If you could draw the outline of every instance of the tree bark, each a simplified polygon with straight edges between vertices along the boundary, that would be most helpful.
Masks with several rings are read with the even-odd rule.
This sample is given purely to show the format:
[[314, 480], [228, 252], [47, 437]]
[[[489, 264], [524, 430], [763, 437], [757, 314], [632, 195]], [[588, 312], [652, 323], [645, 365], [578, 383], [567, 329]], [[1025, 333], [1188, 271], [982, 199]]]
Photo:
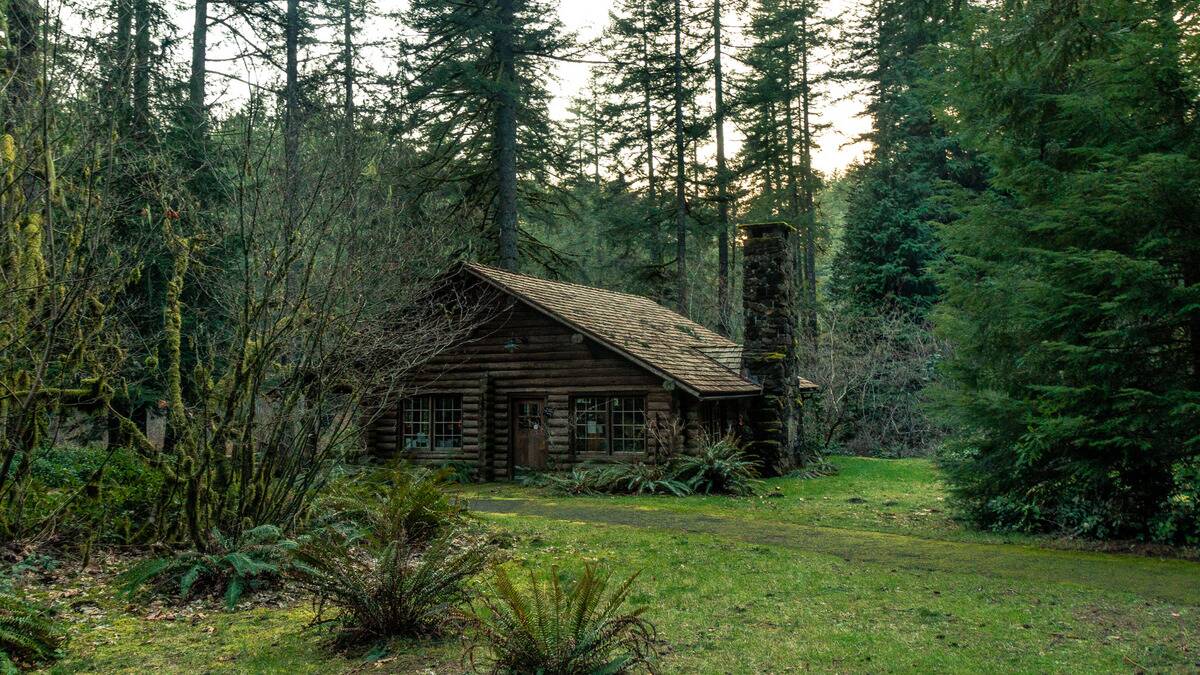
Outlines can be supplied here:
[[800, 0], [802, 9], [800, 26], [801, 32], [801, 102], [802, 108], [801, 131], [802, 154], [801, 158], [802, 184], [804, 266], [804, 323], [809, 344], [813, 344], [817, 335], [817, 315], [815, 253], [815, 206], [814, 202], [815, 180], [812, 164], [812, 134], [810, 112], [812, 95], [808, 59], [809, 55], [808, 26], [812, 8], [808, 0]]
[[498, 165], [497, 219], [499, 230], [499, 249], [500, 267], [515, 271], [518, 266], [518, 225], [516, 148], [517, 144], [516, 98], [518, 85], [516, 76], [513, 37], [515, 26], [514, 0], [499, 0], [498, 23], [494, 38], [500, 73], [495, 137]]
[[133, 135], [138, 142], [143, 144], [149, 141], [151, 133], [150, 92], [150, 75], [151, 43], [150, 28], [151, 18], [149, 0], [134, 0], [134, 25], [133, 114]]
[[685, 155], [683, 105], [682, 17], [682, 0], [674, 0], [674, 127], [676, 164], [675, 179], [675, 221], [676, 237], [677, 311], [684, 316], [688, 316], [688, 294], [686, 252], [686, 237], [687, 233]]
[[299, 0], [287, 0], [285, 24], [285, 48], [286, 52], [283, 133], [284, 175], [284, 205], [287, 241], [291, 242], [291, 235], [298, 226], [298, 207], [299, 149], [299, 92], [298, 69], [298, 45], [300, 29]]
[[718, 331], [727, 337], [730, 333], [731, 312], [729, 280], [730, 276], [729, 237], [729, 224], [730, 209], [728, 189], [729, 179], [725, 154], [724, 121], [725, 117], [722, 63], [722, 31], [721, 16], [722, 6], [720, 0], [713, 0], [713, 33], [714, 55], [713, 61], [714, 79], [714, 118], [716, 142], [716, 179], [718, 210]]

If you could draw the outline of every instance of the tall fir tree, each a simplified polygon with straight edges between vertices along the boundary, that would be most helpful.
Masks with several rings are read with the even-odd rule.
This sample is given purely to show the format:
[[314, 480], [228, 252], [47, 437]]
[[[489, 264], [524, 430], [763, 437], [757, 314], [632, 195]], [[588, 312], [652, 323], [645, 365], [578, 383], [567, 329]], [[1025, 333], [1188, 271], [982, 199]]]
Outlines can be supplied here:
[[405, 94], [411, 106], [406, 125], [418, 138], [425, 158], [419, 172], [430, 188], [444, 195], [451, 208], [474, 222], [488, 243], [481, 256], [514, 270], [522, 247], [537, 258], [542, 251], [534, 239], [521, 239], [521, 220], [549, 217], [553, 210], [546, 204], [544, 187], [555, 183], [548, 178], [562, 173], [563, 146], [548, 115], [552, 61], [572, 51], [575, 39], [564, 31], [552, 6], [545, 0], [470, 0], [453, 4], [435, 0], [416, 0], [410, 4], [402, 19], [418, 37], [405, 41], [404, 52], [407, 69]]
[[[694, 205], [688, 198], [696, 182], [692, 152], [708, 128], [709, 112], [691, 110], [708, 76], [702, 58], [709, 45], [708, 21], [689, 0], [653, 0], [649, 2], [617, 2], [600, 45], [609, 64], [601, 68], [599, 77], [606, 94], [609, 154], [615, 164], [613, 168], [626, 185], [641, 193], [644, 224], [626, 237], [641, 240], [648, 255], [640, 275], [642, 282], [658, 300], [681, 306], [686, 303], [687, 237], [694, 224]], [[668, 233], [674, 234], [676, 255], [673, 260], [668, 257]]]
[[877, 0], [865, 6], [853, 29], [847, 46], [851, 64], [843, 75], [862, 83], [873, 125], [866, 137], [873, 147], [867, 160], [853, 170], [842, 241], [834, 263], [834, 287], [839, 297], [853, 306], [870, 312], [902, 310], [917, 318], [924, 317], [937, 298], [937, 285], [931, 268], [941, 255], [936, 226], [955, 217], [943, 198], [955, 186], [983, 187], [983, 172], [934, 118], [925, 87], [935, 72], [927, 57], [930, 49], [952, 35], [962, 3], [952, 0]]
[[944, 462], [956, 494], [979, 525], [1197, 544], [1200, 540], [1200, 515], [1194, 500], [1200, 489], [1200, 229], [1200, 218], [1199, 37], [1178, 23], [1189, 11], [1176, 0], [1105, 0], [1085, 4], [1038, 1], [982, 8], [958, 36], [961, 47], [943, 52], [953, 66], [940, 84], [942, 119], [992, 160], [992, 190], [967, 202], [966, 216], [946, 228], [946, 259], [940, 279], [946, 296], [936, 316], [939, 329], [956, 345], [938, 398], [954, 433]]
[[800, 231], [796, 265], [802, 279], [804, 325], [810, 335], [815, 335], [817, 301], [815, 265], [818, 227], [815, 198], [821, 179], [813, 165], [814, 137], [822, 128], [815, 120], [814, 109], [825, 93], [826, 74], [816, 72], [816, 54], [827, 46], [835, 21], [820, 15], [818, 3], [811, 0], [760, 0], [751, 8], [749, 30], [752, 44], [741, 57], [747, 68], [736, 80], [736, 106], [745, 141], [740, 157], [741, 171], [752, 195], [748, 200], [749, 217], [757, 219], [782, 218]]

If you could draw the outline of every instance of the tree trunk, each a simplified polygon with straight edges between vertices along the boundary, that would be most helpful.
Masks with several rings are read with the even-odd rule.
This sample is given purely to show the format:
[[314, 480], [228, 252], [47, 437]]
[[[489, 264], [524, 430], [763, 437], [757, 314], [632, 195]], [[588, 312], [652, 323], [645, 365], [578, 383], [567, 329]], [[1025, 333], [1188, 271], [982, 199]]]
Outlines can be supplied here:
[[496, 52], [500, 69], [500, 78], [495, 137], [498, 166], [497, 220], [499, 229], [499, 247], [500, 267], [515, 271], [518, 266], [517, 154], [517, 83], [513, 42], [515, 26], [514, 0], [499, 0], [499, 19], [494, 38]]
[[105, 103], [111, 117], [110, 122], [113, 129], [126, 129], [130, 119], [129, 107], [130, 95], [130, 70], [132, 59], [132, 0], [117, 0], [115, 3], [117, 18], [114, 40], [113, 52], [106, 76], [106, 90]]
[[355, 74], [354, 67], [354, 31], [353, 0], [343, 0], [343, 24], [342, 28], [343, 50], [343, 121], [344, 125], [343, 140], [345, 155], [345, 172], [349, 219], [352, 225], [356, 225], [359, 217], [358, 206], [357, 184], [359, 175], [355, 121], [356, 109], [354, 99]]
[[654, 148], [651, 75], [652, 70], [649, 58], [649, 43], [648, 22], [645, 14], [647, 10], [644, 5], [642, 10], [643, 26], [642, 38], [643, 98], [644, 135], [649, 206], [648, 211], [648, 225], [651, 230], [651, 260], [656, 269], [663, 265], [663, 247], [661, 233], [656, 215], [658, 206], [658, 189], [654, 163]]
[[150, 123], [150, 75], [151, 43], [150, 28], [151, 18], [149, 0], [134, 0], [134, 33], [133, 106], [133, 134], [138, 143], [144, 144], [148, 142], [151, 134]]
[[40, 79], [38, 56], [42, 15], [42, 10], [37, 0], [9, 0], [6, 4], [6, 20], [7, 44], [0, 43], [5, 49], [5, 86], [3, 91], [8, 108], [3, 121], [5, 132], [11, 132], [15, 129], [20, 113], [29, 110], [28, 105], [32, 103]]
[[687, 231], [685, 157], [683, 105], [682, 18], [682, 0], [674, 0], [674, 127], [676, 164], [675, 179], [675, 207], [677, 294], [677, 311], [684, 316], [688, 316], [688, 297], [686, 253], [686, 239]]
[[[205, 104], [206, 100], [206, 77], [208, 6], [208, 0], [195, 0], [192, 43], [191, 65], [188, 87], [188, 96], [184, 117], [188, 135], [186, 153], [188, 164], [187, 169], [195, 175], [204, 171], [208, 165], [206, 156], [207, 120]], [[205, 205], [203, 184], [193, 176], [191, 193], [202, 210]]]
[[730, 333], [731, 311], [730, 302], [729, 211], [728, 176], [726, 163], [724, 139], [724, 124], [725, 114], [723, 93], [722, 50], [722, 33], [721, 16], [722, 6], [720, 0], [714, 0], [713, 9], [713, 29], [714, 51], [713, 65], [714, 75], [714, 118], [716, 141], [716, 179], [718, 210], [718, 331], [727, 337]]
[[801, 26], [801, 97], [802, 111], [801, 130], [802, 154], [801, 161], [803, 194], [802, 198], [804, 237], [804, 310], [803, 314], [808, 344], [814, 344], [817, 334], [817, 311], [815, 257], [815, 228], [816, 224], [814, 199], [815, 179], [812, 164], [812, 133], [810, 116], [811, 98], [811, 84], [809, 76], [809, 60], [808, 25], [812, 8], [808, 0], [801, 0], [802, 5]]
[[286, 223], [285, 241], [291, 242], [293, 233], [298, 227], [299, 208], [298, 201], [299, 157], [299, 143], [300, 139], [299, 122], [298, 44], [300, 31], [299, 0], [287, 0], [285, 24], [285, 48], [286, 52], [283, 133], [284, 187], [284, 215]]

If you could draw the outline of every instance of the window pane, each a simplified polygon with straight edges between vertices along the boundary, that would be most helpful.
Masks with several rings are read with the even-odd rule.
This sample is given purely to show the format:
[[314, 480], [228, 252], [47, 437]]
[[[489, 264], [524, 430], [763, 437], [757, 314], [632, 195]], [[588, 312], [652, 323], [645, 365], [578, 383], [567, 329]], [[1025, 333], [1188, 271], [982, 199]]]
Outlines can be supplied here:
[[441, 450], [454, 450], [462, 448], [462, 409], [461, 396], [438, 396], [433, 398], [433, 433], [435, 448]]
[[607, 398], [601, 397], [576, 397], [574, 401], [574, 408], [572, 417], [574, 426], [574, 434], [577, 450], [585, 452], [606, 452], [608, 448], [608, 423]]
[[645, 397], [615, 397], [611, 399], [612, 413], [612, 448], [614, 452], [644, 452], [646, 448], [645, 435]]
[[402, 446], [404, 450], [426, 450], [430, 448], [430, 398], [426, 396], [409, 398], [403, 402], [402, 425]]

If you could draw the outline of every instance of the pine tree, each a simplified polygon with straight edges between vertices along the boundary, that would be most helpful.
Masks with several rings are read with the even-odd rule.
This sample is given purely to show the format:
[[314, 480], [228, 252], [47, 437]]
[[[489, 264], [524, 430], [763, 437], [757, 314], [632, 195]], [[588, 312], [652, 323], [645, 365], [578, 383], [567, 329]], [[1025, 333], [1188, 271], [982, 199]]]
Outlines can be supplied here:
[[[553, 8], [544, 0], [472, 0], [451, 4], [436, 0], [415, 0], [403, 15], [404, 23], [419, 36], [402, 45], [408, 68], [405, 94], [412, 107], [407, 125], [420, 137], [425, 158], [421, 177], [450, 201], [452, 209], [476, 222], [490, 244], [486, 257], [514, 270], [518, 265], [521, 219], [544, 217], [548, 209], [541, 188], [552, 183], [544, 177], [559, 173], [562, 150], [548, 116], [550, 61], [573, 48], [574, 38], [564, 33]], [[526, 241], [535, 255], [536, 242]]]
[[955, 185], [982, 186], [982, 173], [935, 119], [921, 87], [934, 74], [926, 57], [929, 49], [948, 37], [956, 22], [959, 3], [952, 0], [876, 0], [859, 19], [848, 47], [853, 65], [845, 75], [864, 83], [873, 125], [866, 137], [874, 146], [866, 162], [852, 171], [844, 236], [834, 264], [835, 288], [839, 296], [853, 306], [869, 311], [905, 310], [917, 318], [924, 316], [937, 297], [937, 286], [930, 267], [941, 257], [935, 226], [954, 217], [941, 198]]
[[[607, 94], [609, 156], [613, 158], [615, 171], [643, 195], [644, 225], [640, 234], [650, 255], [641, 275], [659, 301], [671, 301], [686, 312], [687, 278], [687, 237], [694, 224], [694, 206], [689, 200], [697, 181], [693, 149], [708, 130], [709, 112], [692, 109], [708, 75], [701, 59], [710, 42], [707, 16], [701, 16], [690, 1], [654, 0], [647, 2], [620, 2], [612, 12], [601, 46], [609, 65], [601, 69], [600, 78]], [[668, 260], [665, 226], [669, 222], [675, 238], [676, 259]], [[674, 276], [666, 269], [673, 264]]]
[[953, 66], [940, 83], [942, 119], [990, 158], [995, 172], [989, 191], [966, 202], [966, 216], [945, 229], [946, 260], [939, 278], [946, 296], [936, 316], [939, 329], [956, 344], [938, 400], [954, 433], [946, 463], [956, 493], [979, 525], [1197, 543], [1200, 537], [1195, 511], [1184, 509], [1200, 484], [1200, 264], [1200, 138], [1197, 134], [1197, 36], [1176, 24], [1184, 5], [1172, 0], [1104, 0], [1084, 5], [1039, 0], [982, 9], [957, 37], [963, 47], [943, 53]]
[[796, 265], [803, 281], [804, 322], [809, 334], [815, 334], [816, 310], [816, 233], [817, 227], [815, 196], [821, 181], [811, 162], [816, 133], [821, 129], [813, 120], [813, 109], [824, 93], [825, 77], [815, 72], [813, 55], [827, 44], [834, 22], [819, 16], [817, 4], [811, 0], [760, 0], [751, 10], [749, 32], [754, 42], [742, 58], [748, 69], [736, 82], [739, 118], [746, 141], [740, 158], [741, 170], [748, 180], [753, 195], [748, 206], [751, 219], [781, 218], [794, 225], [803, 235]]

